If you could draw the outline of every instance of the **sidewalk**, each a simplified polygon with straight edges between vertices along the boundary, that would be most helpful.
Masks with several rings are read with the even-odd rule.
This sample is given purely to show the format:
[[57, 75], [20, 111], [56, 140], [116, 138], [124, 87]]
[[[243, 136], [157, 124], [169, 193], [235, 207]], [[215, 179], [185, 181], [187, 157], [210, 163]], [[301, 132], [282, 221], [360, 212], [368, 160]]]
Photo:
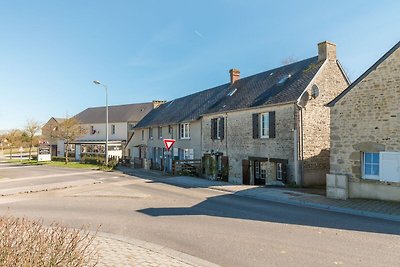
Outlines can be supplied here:
[[319, 209], [355, 215], [365, 216], [374, 218], [390, 220], [400, 222], [400, 203], [394, 202], [376, 200], [358, 199], [339, 200], [335, 199], [330, 199], [322, 195], [306, 193], [300, 188], [271, 187], [244, 185], [236, 185], [219, 181], [213, 181], [200, 178], [181, 176], [182, 177], [162, 176], [161, 172], [153, 171], [148, 171], [140, 169], [123, 168], [120, 170], [127, 174], [134, 175], [138, 177], [150, 179], [156, 179], [165, 183], [188, 188], [206, 188], [230, 193], [239, 196], [282, 203], [299, 206]]
[[162, 266], [191, 267], [195, 266], [202, 267], [217, 267], [217, 265], [195, 257], [165, 247], [135, 239], [129, 239], [114, 235], [103, 233], [98, 233], [92, 245], [97, 248], [99, 258], [97, 266], [147, 266]]

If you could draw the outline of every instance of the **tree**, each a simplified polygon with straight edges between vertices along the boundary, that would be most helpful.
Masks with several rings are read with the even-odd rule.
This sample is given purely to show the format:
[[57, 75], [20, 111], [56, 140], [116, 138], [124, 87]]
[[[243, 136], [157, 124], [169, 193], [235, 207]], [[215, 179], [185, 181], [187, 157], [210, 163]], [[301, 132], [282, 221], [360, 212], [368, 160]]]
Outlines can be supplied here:
[[67, 118], [56, 127], [55, 128], [52, 134], [54, 137], [59, 138], [64, 140], [66, 145], [65, 154], [65, 164], [69, 163], [68, 162], [68, 150], [70, 143], [74, 141], [78, 138], [82, 136], [86, 133], [86, 130], [81, 127], [78, 120], [74, 118]]
[[29, 144], [29, 159], [31, 159], [32, 149], [32, 148], [34, 144], [35, 135], [38, 133], [41, 127], [41, 125], [38, 121], [32, 120], [28, 120], [25, 126], [25, 133], [27, 137]]
[[14, 147], [21, 143], [22, 135], [22, 131], [17, 129], [12, 129], [14, 130], [10, 130], [5, 136], [6, 141], [7, 139], [7, 146], [9, 146], [10, 155], [10, 159], [12, 159], [12, 152]]

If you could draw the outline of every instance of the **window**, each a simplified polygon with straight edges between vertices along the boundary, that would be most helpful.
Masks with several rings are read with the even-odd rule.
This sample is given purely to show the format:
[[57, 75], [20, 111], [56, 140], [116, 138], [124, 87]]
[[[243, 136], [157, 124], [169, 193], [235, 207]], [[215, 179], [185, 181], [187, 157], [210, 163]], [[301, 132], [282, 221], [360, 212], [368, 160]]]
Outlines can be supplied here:
[[114, 135], [115, 133], [115, 128], [116, 130], [115, 125], [111, 125], [111, 134]]
[[263, 138], [275, 138], [276, 136], [275, 111], [269, 111], [271, 112], [262, 113], [258, 113], [252, 114], [253, 133], [253, 137], [254, 139]]
[[172, 135], [173, 133], [173, 128], [170, 124], [168, 127], [168, 133]]
[[190, 139], [190, 123], [182, 123], [184, 124], [180, 124], [180, 139]]
[[280, 181], [282, 181], [283, 177], [283, 167], [282, 163], [276, 163], [276, 179]]
[[380, 161], [380, 157], [379, 153], [375, 153], [365, 152], [363, 156], [363, 178], [372, 179], [378, 179], [379, 181], [379, 175], [380, 171], [379, 168]]
[[162, 133], [162, 127], [158, 127], [158, 138], [161, 139], [163, 138]]
[[149, 128], [149, 139], [153, 139], [153, 128]]
[[144, 130], [142, 130], [142, 140], [144, 140], [144, 134], [145, 136]]
[[224, 119], [223, 117], [221, 118], [217, 118], [211, 119], [211, 139], [215, 140], [216, 139], [220, 140], [224, 139], [224, 135], [225, 131], [224, 126]]
[[260, 130], [261, 130], [260, 137], [263, 138], [269, 138], [269, 113], [262, 113], [260, 117], [261, 121], [260, 122], [261, 125]]
[[194, 159], [194, 150], [192, 149], [185, 149], [181, 150], [183, 151], [183, 159], [185, 160], [190, 159]]

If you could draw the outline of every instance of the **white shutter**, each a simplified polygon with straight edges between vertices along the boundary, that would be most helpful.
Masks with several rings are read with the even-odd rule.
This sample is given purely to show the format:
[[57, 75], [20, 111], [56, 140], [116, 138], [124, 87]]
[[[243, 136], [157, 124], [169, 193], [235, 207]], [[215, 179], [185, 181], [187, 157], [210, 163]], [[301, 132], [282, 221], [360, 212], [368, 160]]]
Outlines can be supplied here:
[[381, 152], [380, 155], [380, 165], [379, 167], [380, 171], [379, 178], [380, 176], [380, 181], [391, 182], [400, 182], [400, 152]]

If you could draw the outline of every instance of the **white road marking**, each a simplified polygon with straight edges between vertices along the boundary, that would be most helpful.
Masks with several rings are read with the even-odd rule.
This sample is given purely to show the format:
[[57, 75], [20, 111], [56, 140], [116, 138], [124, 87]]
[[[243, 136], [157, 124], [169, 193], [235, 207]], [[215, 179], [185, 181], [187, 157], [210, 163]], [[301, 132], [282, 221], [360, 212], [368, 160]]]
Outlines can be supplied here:
[[0, 183], [5, 182], [22, 181], [40, 179], [51, 178], [62, 177], [78, 175], [85, 174], [90, 174], [99, 173], [99, 171], [90, 171], [88, 172], [78, 172], [62, 174], [55, 174], [39, 176], [30, 177], [20, 178], [15, 178], [10, 180], [6, 180], [4, 181], [0, 180]]
[[7, 165], [7, 167], [1, 167], [0, 165], [0, 170], [10, 169], [14, 169], [27, 168], [38, 167], [36, 166], [13, 166]]

